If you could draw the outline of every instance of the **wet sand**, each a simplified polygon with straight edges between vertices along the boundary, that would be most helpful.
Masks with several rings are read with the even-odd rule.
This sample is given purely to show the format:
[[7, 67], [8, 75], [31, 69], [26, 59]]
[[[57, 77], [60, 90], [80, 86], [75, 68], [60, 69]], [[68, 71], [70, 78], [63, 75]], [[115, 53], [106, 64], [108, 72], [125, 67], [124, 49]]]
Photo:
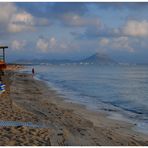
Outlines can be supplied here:
[[78, 146], [87, 145], [89, 146], [100, 145], [110, 146], [115, 145], [148, 145], [148, 136], [131, 130], [134, 125], [120, 121], [110, 119], [106, 118], [106, 115], [102, 113], [98, 113], [87, 110], [85, 107], [77, 104], [65, 102], [63, 98], [58, 95], [55, 91], [50, 88], [43, 82], [33, 79], [32, 75], [26, 74], [22, 74], [15, 72], [7, 71], [4, 77], [2, 82], [6, 84], [6, 92], [0, 96], [0, 121], [12, 121], [31, 122], [34, 124], [43, 124], [47, 126], [43, 127], [37, 128], [22, 126], [18, 126], [14, 127], [8, 126], [4, 127], [0, 127], [0, 145], [8, 145], [6, 146], [14, 145], [31, 145], [47, 145], [45, 146], [54, 145], [58, 146], [67, 145], [80, 145]]

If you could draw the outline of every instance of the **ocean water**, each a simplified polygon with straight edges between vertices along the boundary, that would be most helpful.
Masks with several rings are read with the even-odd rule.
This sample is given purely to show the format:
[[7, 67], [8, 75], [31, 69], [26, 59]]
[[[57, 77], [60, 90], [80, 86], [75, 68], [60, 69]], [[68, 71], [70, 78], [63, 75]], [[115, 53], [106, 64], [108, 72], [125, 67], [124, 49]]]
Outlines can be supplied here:
[[132, 122], [137, 125], [137, 130], [143, 130], [143, 132], [148, 131], [148, 66], [105, 66], [83, 65], [39, 65], [34, 67], [35, 69], [36, 75], [38, 78], [48, 82], [48, 84], [58, 91], [60, 95], [66, 98], [66, 100], [85, 105], [88, 108], [97, 111], [101, 111], [108, 112], [109, 118], [118, 119], [118, 118]]

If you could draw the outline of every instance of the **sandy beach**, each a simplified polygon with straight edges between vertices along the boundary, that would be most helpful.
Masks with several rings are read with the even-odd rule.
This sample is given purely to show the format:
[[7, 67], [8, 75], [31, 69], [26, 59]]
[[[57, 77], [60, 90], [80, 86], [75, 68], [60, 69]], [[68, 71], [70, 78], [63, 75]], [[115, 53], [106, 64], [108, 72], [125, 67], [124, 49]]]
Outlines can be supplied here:
[[63, 98], [58, 95], [56, 91], [49, 87], [43, 82], [35, 79], [31, 75], [27, 74], [23, 74], [10, 69], [5, 72], [5, 76], [3, 76], [3, 83], [6, 84], [6, 90], [0, 97], [0, 121], [30, 122], [35, 125], [45, 125], [37, 128], [29, 126], [0, 126], [0, 146], [6, 145], [8, 146], [13, 145], [17, 146], [24, 145], [24, 146], [31, 145], [44, 145], [48, 146], [52, 145], [55, 146], [71, 145], [75, 146], [76, 145], [81, 146], [85, 145], [90, 146], [98, 146], [102, 145], [106, 146], [135, 145], [148, 145], [148, 136], [138, 132], [131, 130], [134, 125], [121, 121], [113, 120], [107, 118], [105, 114], [90, 111], [83, 106], [69, 102], [65, 102]]

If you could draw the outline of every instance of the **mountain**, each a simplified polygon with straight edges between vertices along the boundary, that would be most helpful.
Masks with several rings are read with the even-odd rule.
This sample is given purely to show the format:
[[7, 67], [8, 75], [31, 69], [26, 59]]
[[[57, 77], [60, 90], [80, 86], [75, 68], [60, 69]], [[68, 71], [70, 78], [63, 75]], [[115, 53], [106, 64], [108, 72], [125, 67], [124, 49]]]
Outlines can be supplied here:
[[44, 63], [53, 64], [91, 64], [104, 65], [117, 64], [117, 62], [116, 62], [109, 57], [109, 56], [105, 54], [96, 53], [86, 58], [79, 60], [69, 60], [65, 59], [61, 60], [52, 59], [54, 60], [45, 59], [41, 59], [25, 60], [18, 60], [13, 63], [26, 64], [42, 64], [40, 63], [46, 64]]
[[71, 60], [65, 59], [61, 60], [53, 59], [52, 60], [46, 59], [37, 59], [27, 60], [23, 59], [19, 59], [12, 62], [15, 63], [28, 65], [37, 64], [37, 65], [40, 64], [62, 64], [69, 63], [73, 63], [76, 62]]
[[79, 62], [93, 64], [117, 64], [117, 62], [116, 62], [107, 55], [105, 54], [96, 53], [92, 55], [91, 56], [79, 61]]

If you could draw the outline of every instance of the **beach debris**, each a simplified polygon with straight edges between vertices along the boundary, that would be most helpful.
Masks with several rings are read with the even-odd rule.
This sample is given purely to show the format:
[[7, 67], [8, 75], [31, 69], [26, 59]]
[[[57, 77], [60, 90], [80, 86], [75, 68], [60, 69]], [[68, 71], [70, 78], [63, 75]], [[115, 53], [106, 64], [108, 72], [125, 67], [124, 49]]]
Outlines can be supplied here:
[[5, 93], [5, 85], [0, 82], [0, 93], [1, 95], [4, 91]]

